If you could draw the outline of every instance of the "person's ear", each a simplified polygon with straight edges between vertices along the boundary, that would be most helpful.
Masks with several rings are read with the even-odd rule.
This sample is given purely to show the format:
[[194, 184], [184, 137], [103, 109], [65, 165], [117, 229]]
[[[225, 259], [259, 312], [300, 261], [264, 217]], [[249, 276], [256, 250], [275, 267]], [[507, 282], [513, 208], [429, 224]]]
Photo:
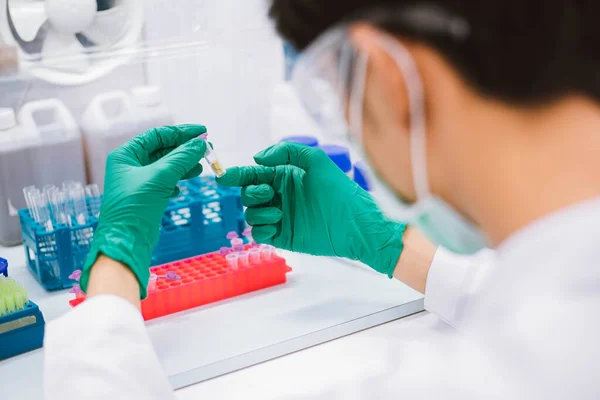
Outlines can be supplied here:
[[408, 136], [410, 114], [407, 91], [403, 76], [395, 61], [381, 45], [379, 38], [381, 34], [379, 30], [369, 25], [363, 24], [357, 24], [350, 29], [350, 36], [353, 44], [360, 53], [368, 56], [368, 64], [365, 89], [369, 95], [365, 97], [363, 107], [363, 123], [369, 126], [364, 127], [363, 132], [368, 135], [383, 132], [382, 127], [387, 131], [392, 130]]

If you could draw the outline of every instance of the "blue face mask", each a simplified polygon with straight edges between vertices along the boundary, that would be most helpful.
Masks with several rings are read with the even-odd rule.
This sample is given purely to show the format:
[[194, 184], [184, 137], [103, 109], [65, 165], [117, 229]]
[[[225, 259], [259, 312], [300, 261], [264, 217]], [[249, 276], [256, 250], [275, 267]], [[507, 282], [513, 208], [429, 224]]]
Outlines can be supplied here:
[[403, 202], [399, 198], [380, 178], [376, 177], [369, 180], [379, 206], [388, 217], [392, 219], [405, 222], [421, 231], [429, 240], [458, 254], [473, 254], [489, 245], [483, 233], [451, 207], [443, 200], [437, 197], [430, 196], [418, 201], [413, 205], [408, 206]]
[[[404, 222], [418, 229], [433, 242], [459, 254], [474, 254], [489, 244], [482, 232], [442, 199], [431, 194], [429, 189], [426, 156], [425, 122], [423, 92], [420, 76], [410, 53], [396, 41], [383, 36], [380, 42], [396, 62], [404, 78], [408, 93], [410, 112], [410, 134], [412, 173], [418, 200], [413, 204], [407, 204], [385, 184], [381, 178], [372, 173], [369, 183], [382, 211], [393, 219]], [[350, 93], [350, 130], [355, 138], [359, 137], [362, 129], [362, 116], [365, 80], [368, 58], [363, 55], [355, 58], [357, 64], [354, 71], [353, 87]]]

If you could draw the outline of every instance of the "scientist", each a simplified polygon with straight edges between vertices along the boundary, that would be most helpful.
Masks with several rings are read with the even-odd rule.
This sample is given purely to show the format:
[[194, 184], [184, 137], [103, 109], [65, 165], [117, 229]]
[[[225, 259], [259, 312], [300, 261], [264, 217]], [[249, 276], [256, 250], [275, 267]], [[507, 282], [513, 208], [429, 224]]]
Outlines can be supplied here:
[[[590, 0], [390, 1], [274, 0], [270, 11], [280, 34], [302, 52], [291, 83], [326, 135], [356, 147], [372, 165], [376, 194], [382, 210], [319, 150], [292, 144], [277, 144], [255, 155], [257, 166], [231, 168], [220, 181], [224, 185], [243, 186], [242, 198], [255, 240], [293, 251], [351, 258], [425, 293], [425, 307], [445, 323], [425, 327], [417, 336], [389, 338], [380, 346], [357, 348], [363, 358], [383, 360], [385, 368], [363, 369], [364, 377], [343, 381], [335, 373], [345, 360], [319, 360], [332, 373], [318, 374], [310, 366], [295, 372], [296, 382], [288, 389], [295, 399], [318, 381], [331, 381], [322, 398], [415, 399], [600, 399], [600, 264], [600, 31], [597, 21], [600, 3]], [[46, 391], [48, 398], [173, 398], [153, 349], [138, 310], [146, 291], [150, 258], [164, 208], [179, 179], [197, 175], [204, 143], [195, 137], [205, 130], [197, 126], [183, 126], [150, 130], [112, 153], [108, 160], [105, 196], [99, 225], [81, 282], [90, 300], [49, 325], [46, 340]], [[262, 387], [278, 377], [266, 376], [251, 387]]]

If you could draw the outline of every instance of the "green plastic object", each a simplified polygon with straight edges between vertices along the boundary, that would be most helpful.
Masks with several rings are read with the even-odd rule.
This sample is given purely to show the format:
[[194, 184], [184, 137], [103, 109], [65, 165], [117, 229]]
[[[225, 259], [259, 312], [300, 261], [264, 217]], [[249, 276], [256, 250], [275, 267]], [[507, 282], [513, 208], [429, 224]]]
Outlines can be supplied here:
[[181, 180], [197, 176], [203, 171], [199, 163], [206, 150], [205, 141], [197, 136], [207, 132], [203, 125], [181, 125], [168, 127], [154, 128], [134, 138], [112, 152], [107, 161], [104, 196], [99, 219], [90, 251], [86, 260], [80, 282], [82, 290], [86, 291], [91, 268], [100, 254], [127, 265], [136, 276], [140, 284], [140, 297], [145, 299], [153, 248], [159, 239], [159, 226], [170, 198], [180, 194], [176, 184]]
[[391, 277], [403, 248], [402, 238], [406, 225], [390, 221], [381, 213], [371, 196], [339, 169], [322, 150], [293, 143], [279, 143], [258, 153], [254, 158], [258, 166], [246, 166], [229, 168], [225, 176], [217, 180], [223, 185], [242, 186], [242, 204], [247, 207], [245, 215], [247, 223], [253, 227], [252, 234], [256, 241], [287, 250], [321, 256], [336, 256], [360, 261], [377, 271]]

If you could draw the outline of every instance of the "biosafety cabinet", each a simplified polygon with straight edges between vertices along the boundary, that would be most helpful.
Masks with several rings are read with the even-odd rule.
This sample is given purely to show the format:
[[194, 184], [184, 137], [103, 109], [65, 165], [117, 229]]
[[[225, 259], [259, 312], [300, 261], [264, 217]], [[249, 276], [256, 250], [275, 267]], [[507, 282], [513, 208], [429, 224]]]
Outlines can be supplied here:
[[[26, 287], [48, 323], [66, 313], [71, 295], [65, 290], [50, 293], [43, 289], [31, 272], [30, 247], [6, 249], [20, 242], [19, 209], [25, 208], [24, 187], [30, 202], [52, 192], [52, 185], [67, 184], [81, 209], [85, 208], [80, 182], [101, 191], [107, 154], [128, 139], [156, 125], [192, 123], [205, 124], [223, 167], [253, 163], [252, 155], [285, 136], [318, 136], [317, 126], [306, 114], [286, 75], [286, 53], [267, 16], [269, 0], [0, 0], [0, 257], [11, 258], [11, 274]], [[292, 268], [285, 284], [278, 285], [149, 321], [146, 326], [155, 351], [173, 387], [181, 388], [424, 310], [422, 296], [398, 281], [388, 279], [362, 265], [332, 258], [315, 257], [278, 250]], [[0, 362], [1, 398], [42, 398], [43, 349]], [[181, 221], [207, 214], [196, 221], [217, 221], [223, 203], [211, 201], [206, 207], [200, 203], [170, 211], [165, 223], [172, 229]], [[70, 245], [74, 239], [78, 252], [69, 254], [71, 260], [84, 254], [80, 251], [88, 243], [90, 226], [83, 212], [75, 212], [79, 235], [61, 235]], [[63, 272], [53, 260], [43, 259], [51, 276], [63, 278]], [[183, 260], [174, 260], [182, 279], [189, 272]], [[210, 290], [232, 288], [212, 280]], [[215, 195], [213, 188], [204, 187], [203, 199]], [[58, 204], [65, 204], [64, 196], [55, 195]], [[52, 211], [63, 219], [66, 212]], [[27, 217], [41, 225], [35, 215]], [[73, 285], [72, 274], [65, 277]], [[87, 224], [78, 222], [81, 215]], [[157, 291], [164, 290], [155, 282]]]
[[114, 148], [142, 131], [158, 125], [186, 123], [199, 123], [207, 126], [213, 142], [226, 166], [250, 161], [254, 153], [269, 144], [269, 96], [284, 77], [284, 57], [282, 44], [275, 34], [267, 16], [268, 0], [0, 0], [0, 245], [15, 245], [21, 240], [16, 210], [25, 206], [22, 189], [27, 186], [56, 185], [64, 181], [103, 184], [106, 155]]

